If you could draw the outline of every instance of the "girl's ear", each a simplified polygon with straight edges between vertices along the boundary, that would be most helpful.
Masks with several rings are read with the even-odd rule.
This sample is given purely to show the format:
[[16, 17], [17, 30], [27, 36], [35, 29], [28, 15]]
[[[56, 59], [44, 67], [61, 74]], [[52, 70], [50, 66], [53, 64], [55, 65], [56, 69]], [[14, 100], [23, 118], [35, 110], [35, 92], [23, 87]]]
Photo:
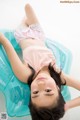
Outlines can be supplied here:
[[57, 84], [57, 88], [59, 92], [60, 90], [60, 89]]
[[67, 110], [69, 110], [69, 105], [67, 101], [64, 106], [65, 113]]

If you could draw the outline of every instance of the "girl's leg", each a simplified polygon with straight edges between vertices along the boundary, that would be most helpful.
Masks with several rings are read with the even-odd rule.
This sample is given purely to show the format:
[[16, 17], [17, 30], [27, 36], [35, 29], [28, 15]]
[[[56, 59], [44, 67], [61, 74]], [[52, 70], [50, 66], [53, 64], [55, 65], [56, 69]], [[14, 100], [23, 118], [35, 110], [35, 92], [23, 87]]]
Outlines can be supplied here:
[[39, 22], [36, 16], [32, 7], [28, 4], [25, 6], [26, 17], [27, 15], [26, 24], [29, 25], [39, 23]]
[[21, 24], [22, 25], [28, 27], [29, 26], [27, 22], [27, 17], [26, 16], [22, 19]]

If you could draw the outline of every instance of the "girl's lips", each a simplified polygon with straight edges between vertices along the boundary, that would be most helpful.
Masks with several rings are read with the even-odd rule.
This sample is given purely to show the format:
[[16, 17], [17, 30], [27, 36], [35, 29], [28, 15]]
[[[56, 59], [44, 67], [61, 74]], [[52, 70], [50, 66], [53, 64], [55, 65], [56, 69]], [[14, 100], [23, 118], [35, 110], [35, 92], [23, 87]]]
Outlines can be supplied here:
[[47, 78], [41, 77], [36, 80], [45, 80]]

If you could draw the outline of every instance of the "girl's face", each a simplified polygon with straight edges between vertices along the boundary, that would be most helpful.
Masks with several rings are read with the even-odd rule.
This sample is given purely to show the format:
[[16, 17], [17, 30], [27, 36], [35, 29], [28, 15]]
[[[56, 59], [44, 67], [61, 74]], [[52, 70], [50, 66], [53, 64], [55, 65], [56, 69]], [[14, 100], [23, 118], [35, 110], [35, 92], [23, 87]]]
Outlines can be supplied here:
[[32, 103], [39, 107], [46, 107], [50, 106], [50, 107], [54, 105], [55, 106], [56, 106], [59, 94], [58, 93], [59, 89], [54, 80], [50, 75], [42, 72], [40, 73], [39, 73], [35, 79], [33, 81], [31, 85], [31, 97]]

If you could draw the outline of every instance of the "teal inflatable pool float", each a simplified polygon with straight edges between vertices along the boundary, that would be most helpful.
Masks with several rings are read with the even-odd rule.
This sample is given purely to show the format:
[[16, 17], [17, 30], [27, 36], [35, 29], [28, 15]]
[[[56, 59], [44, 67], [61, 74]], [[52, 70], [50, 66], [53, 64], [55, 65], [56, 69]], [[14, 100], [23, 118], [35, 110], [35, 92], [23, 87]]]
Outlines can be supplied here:
[[[9, 116], [25, 116], [30, 115], [30, 112], [28, 107], [30, 96], [30, 90], [28, 85], [21, 82], [17, 79], [12, 70], [6, 54], [4, 49], [0, 44], [0, 92], [1, 90], [3, 94], [4, 94], [6, 103], [6, 110]], [[51, 49], [56, 58], [58, 66], [60, 66], [63, 70], [65, 73], [69, 73], [72, 59], [72, 55], [70, 51], [62, 45], [53, 40], [51, 40], [47, 38], [46, 37], [45, 43], [48, 48]], [[22, 59], [22, 55], [20, 46], [19, 46], [14, 37], [14, 33], [13, 31], [5, 30], [0, 30], [0, 32], [3, 32], [4, 34], [9, 40], [13, 46], [20, 58]], [[64, 87], [62, 87], [62, 94], [64, 98], [66, 101], [71, 99], [70, 93], [68, 87], [66, 86]]]

